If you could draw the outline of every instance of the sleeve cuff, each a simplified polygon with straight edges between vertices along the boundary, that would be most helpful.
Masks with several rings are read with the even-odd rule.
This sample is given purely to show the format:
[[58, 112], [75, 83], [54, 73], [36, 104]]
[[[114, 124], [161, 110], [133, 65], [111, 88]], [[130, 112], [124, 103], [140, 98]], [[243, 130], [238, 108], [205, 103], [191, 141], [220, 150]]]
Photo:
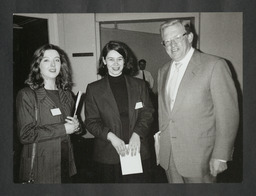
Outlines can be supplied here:
[[215, 159], [217, 160], [221, 162], [227, 163], [226, 162], [228, 161], [220, 159]]

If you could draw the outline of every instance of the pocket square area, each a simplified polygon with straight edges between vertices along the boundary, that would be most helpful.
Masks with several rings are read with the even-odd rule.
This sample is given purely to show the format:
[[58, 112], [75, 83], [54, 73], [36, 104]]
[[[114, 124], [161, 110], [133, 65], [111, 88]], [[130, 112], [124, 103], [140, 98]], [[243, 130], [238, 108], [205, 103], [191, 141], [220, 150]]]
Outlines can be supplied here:
[[143, 103], [141, 102], [137, 102], [135, 106], [135, 109], [138, 109], [143, 108]]

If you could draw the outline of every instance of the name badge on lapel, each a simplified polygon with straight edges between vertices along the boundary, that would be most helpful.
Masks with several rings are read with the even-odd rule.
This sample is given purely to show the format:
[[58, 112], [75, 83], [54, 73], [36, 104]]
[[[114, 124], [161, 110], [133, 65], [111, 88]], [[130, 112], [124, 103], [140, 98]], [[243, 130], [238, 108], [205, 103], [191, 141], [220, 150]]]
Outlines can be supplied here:
[[61, 114], [61, 112], [59, 108], [55, 108], [50, 110], [52, 114], [52, 116], [62, 115]]
[[144, 107], [143, 106], [142, 102], [137, 102], [135, 106], [135, 109], [139, 109]]

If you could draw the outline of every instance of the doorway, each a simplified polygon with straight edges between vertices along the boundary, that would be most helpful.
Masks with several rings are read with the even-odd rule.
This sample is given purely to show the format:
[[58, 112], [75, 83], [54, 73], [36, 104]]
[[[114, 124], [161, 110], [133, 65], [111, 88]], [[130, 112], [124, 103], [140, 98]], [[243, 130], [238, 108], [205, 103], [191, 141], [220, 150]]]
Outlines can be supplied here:
[[15, 111], [16, 106], [15, 102], [17, 94], [19, 90], [25, 87], [24, 83], [28, 76], [30, 69], [30, 64], [34, 51], [39, 47], [49, 42], [48, 27], [48, 19], [43, 19], [37, 18], [24, 16], [14, 15], [13, 18], [13, 101], [14, 99], [13, 108], [13, 123], [13, 169], [13, 178], [15, 183], [19, 182], [18, 181], [19, 172], [20, 154], [22, 146], [19, 141], [18, 136], [16, 125], [16, 109]]
[[[165, 49], [161, 44], [161, 37], [159, 28], [162, 23], [167, 20], [171, 19], [162, 18], [160, 19], [151, 19], [135, 20], [131, 20], [107, 21], [99, 22], [100, 36], [100, 48], [102, 49], [106, 43], [112, 40], [122, 41], [128, 45], [134, 53], [137, 58], [137, 60], [144, 59], [147, 61], [147, 65], [146, 69], [151, 73], [155, 82], [154, 83], [153, 91], [157, 93], [157, 77], [158, 69], [171, 59], [166, 53]], [[196, 34], [194, 27], [195, 25], [195, 17], [180, 17], [176, 19], [181, 19], [194, 30], [194, 34]], [[198, 40], [194, 39], [193, 47], [198, 48]]]

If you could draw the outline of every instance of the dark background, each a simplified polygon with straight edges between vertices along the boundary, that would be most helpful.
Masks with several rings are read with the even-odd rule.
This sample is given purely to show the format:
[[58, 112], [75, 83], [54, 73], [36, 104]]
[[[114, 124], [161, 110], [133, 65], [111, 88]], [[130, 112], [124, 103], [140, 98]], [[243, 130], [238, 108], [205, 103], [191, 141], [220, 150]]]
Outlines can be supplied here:
[[[68, 0], [60, 1], [47, 0], [43, 1], [35, 0], [22, 0], [16, 1], [8, 0], [0, 1], [0, 46], [1, 68], [0, 76], [1, 92], [0, 100], [1, 106], [1, 121], [0, 154], [1, 152], [0, 171], [1, 180], [0, 189], [0, 195], [95, 195], [179, 195], [255, 195], [256, 177], [255, 156], [256, 142], [255, 134], [256, 110], [255, 89], [254, 84], [256, 56], [255, 41], [255, 3], [248, 0], [244, 1], [240, 0], [221, 0], [217, 1], [195, 0], [136, 0], [74, 0], [69, 2]], [[85, 184], [55, 185], [22, 185], [13, 183], [13, 154], [12, 150], [13, 114], [13, 86], [15, 81], [13, 81], [13, 46], [12, 25], [13, 13], [66, 13], [107, 12], [111, 13], [120, 12], [194, 12], [244, 12], [244, 24], [243, 41], [244, 47], [243, 56], [244, 54], [243, 69], [244, 73], [243, 124], [244, 145], [243, 150], [244, 157], [243, 170], [243, 182], [231, 184], [213, 184], [209, 185], [205, 184], [174, 185], [164, 184], [127, 184], [123, 185]]]

